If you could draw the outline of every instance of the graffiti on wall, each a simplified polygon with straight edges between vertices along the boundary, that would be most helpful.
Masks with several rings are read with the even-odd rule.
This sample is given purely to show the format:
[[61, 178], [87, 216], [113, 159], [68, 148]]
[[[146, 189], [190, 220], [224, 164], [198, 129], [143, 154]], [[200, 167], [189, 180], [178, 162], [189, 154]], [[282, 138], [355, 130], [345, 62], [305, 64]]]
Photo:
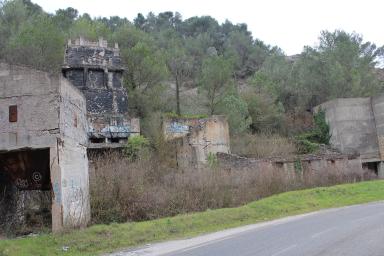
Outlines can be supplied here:
[[53, 185], [53, 190], [54, 194], [55, 202], [59, 204], [61, 203], [61, 192], [60, 187], [58, 182], [55, 182]]
[[183, 125], [182, 123], [174, 122], [176, 121], [172, 122], [171, 122], [168, 128], [168, 131], [171, 133], [185, 133], [189, 132], [189, 128], [191, 128], [187, 125]]

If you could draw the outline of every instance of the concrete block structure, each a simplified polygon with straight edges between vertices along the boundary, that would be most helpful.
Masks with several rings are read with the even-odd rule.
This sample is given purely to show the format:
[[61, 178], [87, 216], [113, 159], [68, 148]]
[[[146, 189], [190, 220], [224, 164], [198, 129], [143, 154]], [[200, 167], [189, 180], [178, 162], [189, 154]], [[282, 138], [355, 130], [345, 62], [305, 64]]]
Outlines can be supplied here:
[[225, 116], [212, 116], [207, 118], [169, 118], [164, 120], [163, 125], [163, 130], [166, 140], [176, 142], [176, 152], [177, 162], [180, 167], [197, 167], [202, 164], [206, 164], [208, 158], [210, 154], [215, 155], [220, 152], [223, 153], [230, 153], [230, 145], [229, 128], [227, 120]]
[[108, 46], [108, 42], [100, 38], [98, 42], [90, 42], [81, 38], [74, 41], [69, 40], [67, 46], [62, 70], [65, 77], [83, 93], [86, 99], [87, 111], [87, 118], [89, 126], [88, 135], [90, 144], [88, 148], [101, 148], [120, 147], [115, 143], [125, 144], [129, 136], [140, 134], [140, 125], [138, 119], [131, 119], [128, 114], [128, 97], [127, 92], [123, 85], [123, 68], [121, 62], [118, 45], [116, 43], [113, 48]]
[[331, 145], [342, 153], [349, 154], [359, 154], [362, 160], [364, 167], [375, 170], [380, 178], [384, 178], [384, 94], [379, 96], [363, 98], [342, 98], [329, 101], [317, 106], [314, 110], [324, 109], [326, 116], [326, 120], [330, 126], [331, 139], [330, 141]]
[[[81, 92], [74, 87], [65, 79], [59, 75], [55, 76], [28, 68], [0, 63], [0, 187], [7, 196], [2, 202], [3, 214], [0, 221], [0, 225], [25, 225], [31, 216], [31, 212], [37, 216], [44, 213], [34, 211], [50, 212], [52, 228], [56, 232], [66, 227], [82, 226], [88, 223], [90, 216], [88, 181], [87, 137], [86, 102]], [[22, 200], [26, 197], [37, 198], [37, 202], [26, 204]], [[25, 209], [30, 205], [32, 209]]]

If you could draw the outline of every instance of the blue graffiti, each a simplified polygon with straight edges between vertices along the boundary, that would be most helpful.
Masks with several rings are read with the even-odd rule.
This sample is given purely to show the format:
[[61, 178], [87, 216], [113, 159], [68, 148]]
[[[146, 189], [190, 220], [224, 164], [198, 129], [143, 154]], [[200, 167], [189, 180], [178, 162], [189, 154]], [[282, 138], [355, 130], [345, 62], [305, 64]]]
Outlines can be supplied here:
[[103, 133], [129, 133], [130, 131], [129, 127], [127, 126], [108, 126], [104, 128], [100, 131]]
[[172, 122], [169, 127], [169, 132], [174, 133], [184, 133], [189, 132], [189, 126], [181, 124], [177, 122]]
[[61, 192], [60, 187], [58, 183], [59, 182], [55, 182], [53, 186], [53, 190], [56, 203], [59, 203], [57, 204], [61, 203]]

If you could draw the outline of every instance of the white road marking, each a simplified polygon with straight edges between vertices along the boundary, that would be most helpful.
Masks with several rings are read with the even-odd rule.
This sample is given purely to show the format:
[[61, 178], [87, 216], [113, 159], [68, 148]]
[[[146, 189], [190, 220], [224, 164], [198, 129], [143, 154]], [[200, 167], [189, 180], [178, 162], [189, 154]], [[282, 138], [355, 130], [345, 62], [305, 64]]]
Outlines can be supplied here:
[[271, 255], [272, 256], [277, 256], [282, 254], [298, 246], [296, 245], [298, 244], [294, 244], [290, 246]]

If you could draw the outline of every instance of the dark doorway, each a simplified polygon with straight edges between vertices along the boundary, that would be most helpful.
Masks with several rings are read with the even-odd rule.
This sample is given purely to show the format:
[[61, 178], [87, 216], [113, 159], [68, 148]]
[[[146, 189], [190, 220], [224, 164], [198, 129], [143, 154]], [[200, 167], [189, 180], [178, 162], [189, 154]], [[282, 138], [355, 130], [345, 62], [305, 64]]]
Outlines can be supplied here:
[[40, 149], [36, 150], [15, 151], [0, 154], [0, 233], [7, 235], [19, 235], [33, 232], [37, 232], [43, 229], [50, 228], [51, 224], [51, 199], [50, 164], [50, 158], [49, 149]]
[[378, 162], [366, 162], [362, 164], [363, 169], [368, 170], [376, 174], [377, 176], [378, 172]]

